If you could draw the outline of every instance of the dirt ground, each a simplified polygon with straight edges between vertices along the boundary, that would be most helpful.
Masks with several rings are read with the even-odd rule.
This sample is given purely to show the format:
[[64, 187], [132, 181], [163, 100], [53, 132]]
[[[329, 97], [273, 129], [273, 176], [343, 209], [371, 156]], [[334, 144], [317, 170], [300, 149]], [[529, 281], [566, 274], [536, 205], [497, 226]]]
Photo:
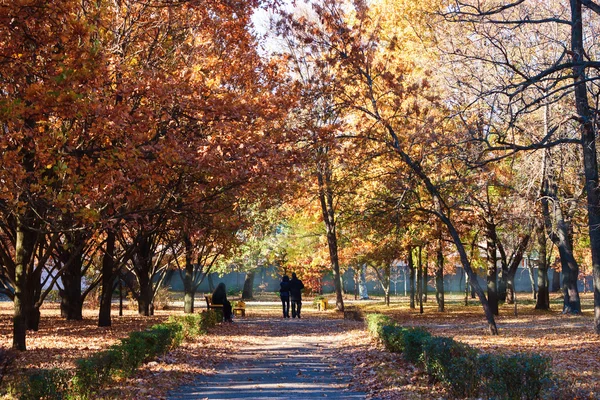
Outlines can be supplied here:
[[[560, 313], [559, 299], [553, 299], [552, 310], [547, 312], [534, 311], [532, 302], [524, 301], [517, 306], [517, 317], [513, 306], [502, 306], [497, 322], [500, 332], [499, 336], [489, 336], [481, 309], [475, 304], [465, 307], [459, 297], [448, 296], [446, 313], [438, 313], [432, 295], [422, 314], [418, 310], [408, 310], [406, 298], [394, 298], [389, 308], [380, 301], [367, 301], [358, 303], [367, 312], [384, 312], [403, 325], [424, 326], [435, 335], [448, 336], [471, 345], [483, 351], [508, 353], [526, 351], [542, 353], [552, 358], [553, 371], [561, 387], [552, 393], [552, 398], [600, 399], [600, 337], [593, 332], [592, 297], [584, 294], [582, 316], [565, 316]], [[327, 319], [342, 319], [341, 314], [333, 310], [318, 312], [307, 299], [303, 310], [304, 318], [323, 321], [320, 334], [329, 339], [324, 342], [336, 353], [336, 361], [352, 367], [352, 386], [367, 392], [369, 397], [385, 399], [445, 399], [445, 389], [429, 383], [420, 370], [402, 360], [400, 355], [388, 353], [366, 334], [361, 324], [348, 325], [348, 331], [331, 337], [327, 330]], [[75, 360], [107, 347], [134, 330], [139, 330], [166, 319], [170, 314], [181, 313], [181, 309], [159, 310], [154, 317], [139, 317], [134, 310], [127, 310], [122, 318], [113, 310], [113, 327], [100, 329], [96, 325], [97, 311], [85, 310], [83, 321], [65, 321], [60, 318], [57, 304], [48, 304], [43, 307], [40, 331], [29, 333], [27, 341], [28, 351], [20, 353], [9, 373], [9, 379], [19, 375], [26, 369], [39, 368], [73, 368]], [[255, 346], [265, 339], [259, 332], [247, 330], [248, 324], [232, 323], [214, 328], [209, 335], [203, 336], [142, 367], [135, 376], [117, 383], [97, 398], [133, 398], [164, 399], [168, 390], [193, 381], [198, 374], [215, 375], [215, 366], [231, 360], [237, 349], [247, 346]], [[0, 347], [9, 348], [11, 344], [12, 303], [3, 301], [0, 305]], [[280, 310], [276, 303], [249, 303], [247, 318], [280, 318]]]

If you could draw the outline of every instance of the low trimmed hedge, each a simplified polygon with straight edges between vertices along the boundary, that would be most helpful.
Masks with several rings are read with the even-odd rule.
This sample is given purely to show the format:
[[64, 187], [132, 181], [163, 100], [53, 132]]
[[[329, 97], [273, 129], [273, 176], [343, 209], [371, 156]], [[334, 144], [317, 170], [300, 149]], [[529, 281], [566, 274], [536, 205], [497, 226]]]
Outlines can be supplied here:
[[496, 355], [488, 354], [480, 354], [478, 350], [451, 338], [434, 336], [422, 328], [408, 328], [397, 325], [388, 317], [378, 314], [371, 314], [366, 317], [368, 331], [382, 342], [390, 352], [401, 353], [407, 361], [421, 366], [433, 382], [441, 382], [447, 386], [451, 395], [456, 398], [465, 398], [480, 397], [491, 399], [519, 400], [524, 398], [528, 400], [538, 399], [551, 379], [550, 370], [551, 366], [550, 359], [537, 354]]
[[85, 399], [118, 378], [126, 378], [132, 375], [142, 364], [168, 352], [181, 344], [183, 340], [190, 339], [207, 332], [207, 329], [217, 324], [218, 317], [215, 312], [211, 311], [181, 316], [171, 316], [167, 323], [155, 325], [144, 331], [131, 332], [127, 338], [105, 350], [76, 361], [76, 367], [73, 373], [56, 369], [37, 370], [29, 375], [24, 381], [12, 390], [14, 395], [23, 400], [36, 399]]

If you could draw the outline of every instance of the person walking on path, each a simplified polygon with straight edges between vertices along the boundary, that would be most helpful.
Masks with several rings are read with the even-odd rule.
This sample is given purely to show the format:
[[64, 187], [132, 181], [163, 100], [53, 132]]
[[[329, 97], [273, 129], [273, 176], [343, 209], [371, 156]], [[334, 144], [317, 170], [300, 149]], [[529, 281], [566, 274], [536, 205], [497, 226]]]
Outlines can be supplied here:
[[282, 304], [283, 312], [283, 318], [290, 318], [289, 312], [290, 308], [290, 283], [288, 275], [284, 275], [280, 284], [280, 296]]
[[232, 306], [227, 297], [225, 284], [222, 282], [217, 285], [217, 286], [212, 295], [212, 304], [223, 304], [223, 317], [226, 322], [232, 322]]
[[292, 273], [292, 278], [289, 284], [290, 292], [291, 303], [292, 313], [292, 318], [296, 318], [296, 316], [301, 319], [301, 313], [300, 315], [302, 303], [301, 298], [301, 292], [304, 287], [302, 281], [297, 278], [296, 273]]

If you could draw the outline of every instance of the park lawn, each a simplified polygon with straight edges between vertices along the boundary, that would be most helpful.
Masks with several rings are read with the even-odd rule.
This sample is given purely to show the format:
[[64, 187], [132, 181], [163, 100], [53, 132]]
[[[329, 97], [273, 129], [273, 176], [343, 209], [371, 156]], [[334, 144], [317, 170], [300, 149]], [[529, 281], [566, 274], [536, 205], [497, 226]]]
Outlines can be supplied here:
[[[404, 326], [425, 326], [435, 335], [448, 336], [484, 351], [505, 353], [531, 351], [544, 354], [552, 358], [554, 373], [568, 386], [565, 390], [582, 398], [600, 399], [600, 337], [592, 331], [592, 296], [583, 294], [583, 316], [563, 316], [560, 312], [559, 299], [553, 297], [552, 310], [548, 312], [535, 311], [531, 302], [518, 303], [516, 318], [513, 306], [502, 306], [497, 322], [501, 333], [496, 337], [488, 335], [481, 309], [473, 300], [468, 307], [463, 306], [459, 295], [448, 295], [447, 313], [438, 313], [434, 298], [431, 294], [422, 314], [407, 307], [407, 298], [395, 297], [389, 308], [379, 300], [359, 302], [364, 311], [385, 313]], [[13, 378], [32, 368], [74, 368], [74, 360], [106, 348], [134, 330], [141, 330], [156, 323], [163, 322], [172, 314], [182, 314], [182, 309], [158, 310], [154, 317], [140, 317], [135, 310], [126, 310], [122, 318], [113, 310], [113, 326], [109, 328], [96, 327], [97, 310], [84, 310], [84, 321], [65, 321], [60, 318], [58, 305], [50, 303], [42, 308], [42, 318], [39, 331], [30, 333], [27, 341], [28, 351], [18, 354], [18, 359], [11, 370], [9, 378]], [[225, 324], [216, 328], [220, 332], [201, 337], [142, 367], [136, 375], [115, 385], [99, 396], [105, 398], [164, 398], [167, 390], [192, 379], [195, 374], [214, 374], [216, 365], [231, 358], [237, 346], [250, 345], [256, 339], [251, 332], [241, 332], [239, 326]], [[361, 330], [348, 332], [348, 339], [339, 345], [340, 361], [353, 365], [357, 387], [381, 398], [390, 399], [407, 399], [412, 398], [431, 399], [443, 397], [444, 389], [428, 383], [421, 371], [402, 361], [400, 356], [387, 353]], [[11, 346], [12, 303], [3, 301], [0, 305], [0, 346], [6, 348]], [[272, 303], [268, 305], [252, 304], [248, 310], [249, 317], [266, 317], [279, 318], [280, 308]], [[313, 308], [311, 300], [307, 298], [303, 311], [304, 318], [315, 319], [342, 318], [335, 310], [318, 312]]]

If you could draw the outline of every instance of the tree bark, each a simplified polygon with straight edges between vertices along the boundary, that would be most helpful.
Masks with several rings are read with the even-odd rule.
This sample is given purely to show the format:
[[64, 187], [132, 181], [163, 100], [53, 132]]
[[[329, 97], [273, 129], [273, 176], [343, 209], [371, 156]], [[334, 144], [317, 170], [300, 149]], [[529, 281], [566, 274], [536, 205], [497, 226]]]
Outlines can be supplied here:
[[189, 314], [194, 312], [194, 306], [195, 288], [193, 284], [193, 276], [194, 268], [193, 264], [192, 243], [190, 239], [189, 235], [185, 234], [183, 238], [185, 247], [185, 268], [183, 280], [184, 288], [184, 313]]
[[28, 319], [33, 306], [32, 299], [28, 296], [29, 276], [28, 272], [31, 266], [35, 243], [36, 235], [29, 227], [30, 223], [29, 219], [26, 214], [24, 217], [20, 216], [16, 218], [15, 262], [14, 312], [13, 321], [13, 349], [21, 351], [26, 351], [26, 334], [28, 327]]
[[429, 252], [426, 252], [425, 261], [423, 265], [423, 302], [427, 303], [428, 299], [428, 278], [429, 280], [428, 273], [428, 263], [429, 259], [428, 256]]
[[533, 300], [537, 300], [537, 292], [535, 279], [534, 274], [534, 267], [532, 263], [530, 258], [527, 258], [527, 267], [529, 275], [531, 285], [532, 297]]
[[515, 277], [518, 267], [521, 263], [523, 259], [524, 254], [527, 248], [531, 235], [526, 233], [520, 240], [514, 253], [510, 264], [507, 271], [506, 300], [507, 304], [514, 304], [515, 300], [515, 289], [514, 285]]
[[442, 250], [442, 241], [440, 238], [439, 242], [439, 246], [437, 250], [436, 280], [436, 299], [438, 307], [438, 312], [445, 312], [445, 304], [444, 281], [444, 258]]
[[493, 223], [486, 221], [487, 243], [487, 256], [488, 264], [486, 278], [487, 276], [487, 296], [491, 312], [495, 315], [499, 315], [497, 285], [497, 249], [496, 245], [497, 241], [496, 228]]
[[[542, 208], [547, 234], [559, 250], [563, 277], [562, 283], [563, 293], [563, 313], [570, 314], [579, 314], [581, 311], [580, 299], [577, 284], [578, 274], [579, 268], [573, 254], [572, 245], [570, 223], [565, 217], [557, 193], [557, 184], [554, 178], [554, 173], [548, 165], [549, 157], [544, 157], [544, 169], [542, 186], [541, 190], [542, 204]], [[553, 203], [552, 212], [550, 210], [550, 203], [551, 199]]]
[[553, 293], [559, 292], [561, 289], [561, 284], [560, 275], [559, 271], [553, 268], [552, 269], [551, 268], [553, 280], [552, 281], [551, 290], [549, 290]]
[[358, 271], [358, 286], [359, 296], [361, 300], [365, 300], [369, 299], [366, 280], [366, 264], [363, 263], [360, 267], [360, 271]]
[[535, 226], [536, 230], [538, 254], [539, 255], [537, 279], [538, 291], [537, 299], [535, 309], [549, 310], [550, 306], [549, 299], [548, 263], [546, 247], [546, 236], [544, 228], [544, 224], [542, 220], [538, 220]]
[[413, 251], [412, 247], [409, 247], [408, 252], [408, 267], [410, 272], [409, 276], [410, 282], [410, 309], [415, 309], [415, 269], [413, 257]]
[[251, 271], [246, 274], [243, 287], [242, 295], [242, 299], [245, 300], [249, 300], [253, 298], [253, 290], [255, 274], [255, 271]]
[[83, 299], [82, 292], [83, 267], [84, 263], [83, 258], [85, 235], [73, 233], [65, 235], [66, 245], [65, 247], [58, 246], [59, 258], [61, 265], [67, 265], [61, 277], [64, 289], [61, 292], [61, 316], [69, 320], [82, 320]]
[[107, 327], [111, 326], [111, 312], [112, 294], [115, 276], [115, 262], [114, 258], [115, 252], [115, 243], [116, 237], [115, 233], [112, 229], [108, 229], [105, 251], [102, 263], [102, 279], [98, 325], [100, 327]]
[[148, 316], [153, 315], [153, 306], [154, 294], [152, 278], [152, 256], [153, 258], [151, 240], [145, 235], [139, 232], [134, 245], [135, 246], [132, 259], [133, 266], [133, 270], [137, 278], [139, 289], [136, 300], [138, 301], [138, 311], [139, 315]]
[[338, 248], [335, 213], [333, 195], [331, 187], [331, 170], [326, 158], [327, 156], [327, 150], [322, 148], [319, 154], [324, 156], [324, 160], [321, 160], [321, 164], [318, 168], [317, 175], [319, 187], [319, 197], [321, 205], [322, 213], [326, 229], [327, 239], [331, 265], [334, 273], [334, 282], [336, 297], [336, 306], [339, 311], [344, 311], [344, 304], [340, 281], [340, 271], [338, 253]]
[[464, 306], [468, 306], [469, 292], [470, 294], [471, 290], [469, 279], [470, 281], [469, 275], [468, 275], [465, 270], [465, 279], [464, 298]]
[[[596, 141], [595, 117], [591, 112], [592, 108], [589, 103], [585, 65], [585, 54], [583, 28], [582, 0], [570, 0], [571, 10], [571, 52], [574, 65], [573, 70], [573, 79], [575, 86], [574, 90], [577, 113], [582, 122], [581, 129], [581, 142], [583, 154], [588, 213], [588, 225], [594, 277], [594, 326], [596, 333], [600, 335], [600, 228], [600, 196]], [[565, 292], [565, 306], [562, 312], [569, 312], [580, 313], [578, 292], [575, 292], [577, 276], [571, 268], [568, 272], [568, 287], [564, 288]], [[575, 279], [575, 288], [571, 285]]]
[[422, 246], [418, 247], [417, 270], [417, 291], [418, 295], [419, 311], [422, 315], [424, 311], [423, 308], [423, 275], [422, 252]]

